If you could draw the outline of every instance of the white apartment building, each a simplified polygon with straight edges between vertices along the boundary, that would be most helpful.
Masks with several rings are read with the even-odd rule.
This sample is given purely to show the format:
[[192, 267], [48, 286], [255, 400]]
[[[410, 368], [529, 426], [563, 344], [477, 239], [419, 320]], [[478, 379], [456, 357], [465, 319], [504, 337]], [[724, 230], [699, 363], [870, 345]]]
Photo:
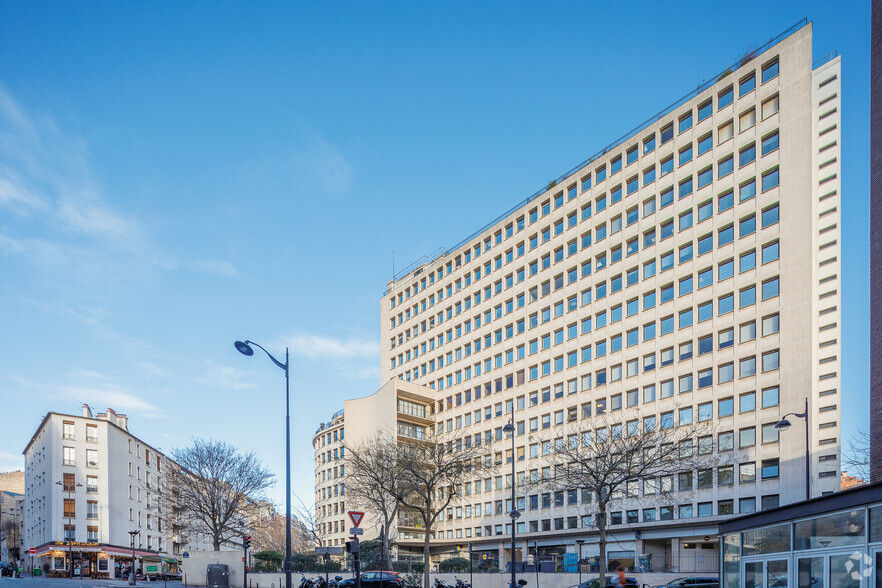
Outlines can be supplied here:
[[[173, 518], [166, 493], [165, 473], [175, 464], [158, 450], [128, 432], [128, 418], [111, 410], [94, 415], [86, 404], [80, 417], [52, 412], [45, 416], [25, 449], [25, 496], [23, 534], [24, 549], [36, 548], [36, 554], [28, 556], [26, 568], [62, 572], [68, 569], [68, 553], [72, 553], [75, 575], [119, 577], [132, 560], [131, 531], [141, 531], [134, 539], [136, 568], [140, 567], [145, 559], [167, 558], [178, 562], [186, 540], [173, 529]], [[205, 548], [205, 544], [193, 542], [189, 549]]]
[[[502, 428], [511, 418], [516, 426], [517, 560], [576, 552], [575, 539], [584, 539], [583, 557], [598, 553], [590, 500], [578, 492], [538, 492], [520, 481], [538, 479], [546, 443], [572, 427], [591, 433], [598, 416], [637, 426], [686, 426], [708, 422], [714, 436], [698, 441], [697, 448], [719, 458], [719, 468], [671, 476], [675, 497], [651, 495], [642, 484], [630, 504], [611, 514], [610, 559], [637, 567], [640, 555], [649, 555], [665, 569], [701, 572], [698, 561], [718, 562], [717, 522], [724, 518], [802, 500], [806, 496], [804, 426], [809, 426], [809, 493], [815, 497], [839, 489], [841, 391], [840, 386], [840, 57], [812, 61], [812, 23], [798, 25], [732, 67], [443, 254], [411, 266], [390, 282], [381, 302], [382, 378], [418, 386], [432, 424], [457, 433], [469, 444], [491, 444], [496, 452], [512, 453]], [[497, 476], [473, 481], [433, 534], [440, 554], [469, 543], [503, 563], [511, 559], [510, 489]], [[791, 429], [780, 432], [773, 426], [787, 413], [802, 413], [807, 402], [807, 421], [790, 415]], [[365, 414], [344, 407], [347, 436]]]

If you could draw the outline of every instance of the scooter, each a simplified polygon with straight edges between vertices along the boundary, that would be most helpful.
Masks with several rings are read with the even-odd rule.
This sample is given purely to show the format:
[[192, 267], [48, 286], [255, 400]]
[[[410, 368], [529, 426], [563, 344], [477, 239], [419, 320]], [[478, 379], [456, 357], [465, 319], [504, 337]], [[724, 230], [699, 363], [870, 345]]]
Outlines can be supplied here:
[[432, 586], [432, 588], [455, 588], [452, 586], [447, 586], [440, 580], [436, 577]]
[[471, 588], [471, 584], [462, 580], [457, 577], [455, 577], [455, 588]]

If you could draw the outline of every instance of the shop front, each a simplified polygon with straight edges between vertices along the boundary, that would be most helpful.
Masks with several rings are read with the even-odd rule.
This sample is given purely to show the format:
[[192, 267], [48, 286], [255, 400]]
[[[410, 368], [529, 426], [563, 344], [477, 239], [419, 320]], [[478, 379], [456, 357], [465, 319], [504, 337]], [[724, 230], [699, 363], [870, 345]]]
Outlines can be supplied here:
[[720, 525], [722, 544], [722, 575], [721, 588], [882, 588], [882, 483], [877, 483], [727, 521]]
[[[125, 577], [132, 565], [132, 550], [125, 547], [94, 543], [83, 543], [73, 542], [70, 546], [65, 542], [54, 542], [37, 548], [37, 552], [32, 558], [33, 572], [35, 576], [52, 577], [67, 577], [71, 575], [71, 562], [73, 576], [100, 579], [121, 578]], [[134, 567], [136, 571], [142, 568], [142, 558], [157, 556], [152, 551], [135, 550]]]

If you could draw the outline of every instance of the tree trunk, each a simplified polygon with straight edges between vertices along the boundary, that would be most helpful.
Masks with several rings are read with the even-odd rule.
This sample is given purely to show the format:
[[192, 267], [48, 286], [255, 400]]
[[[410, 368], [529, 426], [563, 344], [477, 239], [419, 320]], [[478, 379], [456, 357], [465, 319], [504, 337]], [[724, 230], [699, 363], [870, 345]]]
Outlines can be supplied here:
[[606, 588], [606, 535], [607, 531], [606, 526], [606, 504], [599, 506], [598, 516], [599, 542], [598, 541], [599, 549], [599, 588]]
[[430, 549], [430, 534], [431, 524], [427, 513], [424, 517], [425, 525], [424, 545], [423, 549], [424, 559], [423, 588], [429, 588]]

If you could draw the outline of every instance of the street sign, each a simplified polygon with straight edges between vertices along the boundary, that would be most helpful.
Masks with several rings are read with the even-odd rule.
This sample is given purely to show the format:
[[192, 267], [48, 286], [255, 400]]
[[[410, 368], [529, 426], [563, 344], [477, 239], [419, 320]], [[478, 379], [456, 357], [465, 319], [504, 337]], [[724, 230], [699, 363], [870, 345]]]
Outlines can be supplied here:
[[350, 534], [353, 535], [357, 536], [359, 535], [363, 535], [363, 529], [356, 527], [350, 529]]
[[352, 522], [354, 527], [359, 527], [362, 520], [364, 516], [364, 512], [354, 511], [348, 511], [348, 514]]
[[332, 547], [326, 547], [315, 547], [315, 553], [324, 554], [339, 555], [344, 553], [344, 547], [340, 546]]
[[487, 554], [486, 553], [482, 555], [482, 560], [487, 560], [488, 558]]
[[182, 557], [185, 558], [189, 558], [189, 553], [187, 552], [183, 552]]
[[32, 547], [29, 549], [29, 553], [33, 555], [34, 554], [36, 554], [37, 550], [36, 548]]

